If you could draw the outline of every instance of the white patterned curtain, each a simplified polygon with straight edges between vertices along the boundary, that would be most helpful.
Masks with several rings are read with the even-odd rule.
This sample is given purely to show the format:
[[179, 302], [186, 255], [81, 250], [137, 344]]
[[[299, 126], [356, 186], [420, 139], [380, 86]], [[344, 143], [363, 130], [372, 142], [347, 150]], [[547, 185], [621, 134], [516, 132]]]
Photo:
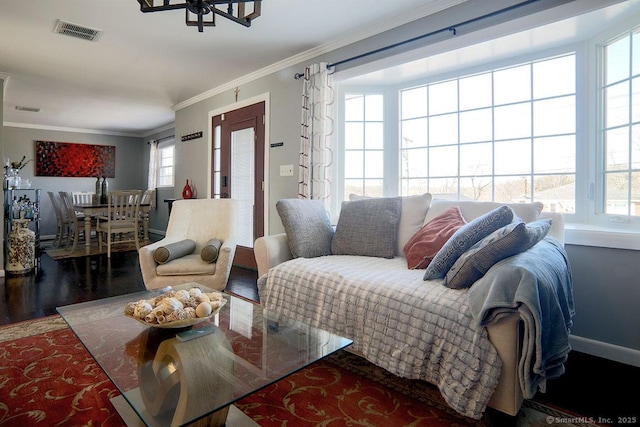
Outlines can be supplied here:
[[323, 201], [327, 210], [330, 211], [331, 182], [331, 169], [333, 162], [334, 106], [335, 93], [332, 75], [333, 71], [327, 69], [326, 62], [309, 66], [305, 69], [302, 99], [302, 118], [300, 147], [298, 192], [300, 198], [319, 200]]
[[149, 158], [148, 181], [147, 188], [151, 190], [157, 187], [158, 161], [158, 145], [157, 141], [150, 141], [149, 144], [150, 147]]

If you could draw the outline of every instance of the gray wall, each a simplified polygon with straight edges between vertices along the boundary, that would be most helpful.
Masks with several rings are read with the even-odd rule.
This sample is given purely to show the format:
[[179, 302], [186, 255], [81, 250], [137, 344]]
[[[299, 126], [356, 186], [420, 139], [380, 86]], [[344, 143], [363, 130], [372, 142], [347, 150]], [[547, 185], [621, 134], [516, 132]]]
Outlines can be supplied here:
[[[581, 351], [597, 353], [601, 356], [640, 366], [640, 251], [572, 245], [566, 246], [572, 268], [574, 283], [574, 298], [576, 309], [572, 334], [585, 340], [576, 340], [573, 347]], [[607, 343], [604, 346], [598, 343]]]
[[[283, 147], [267, 148], [269, 161], [265, 172], [269, 196], [269, 223], [266, 233], [274, 233], [283, 230], [280, 220], [275, 209], [275, 202], [281, 198], [297, 197], [297, 172], [300, 126], [300, 102], [302, 82], [294, 80], [293, 76], [301, 67], [294, 67], [259, 79], [240, 86], [238, 103], [268, 94], [268, 115], [269, 133], [267, 137], [266, 146], [274, 142], [284, 142]], [[187, 179], [197, 187], [199, 197], [206, 197], [210, 133], [209, 117], [211, 112], [224, 107], [235, 109], [233, 89], [182, 109], [176, 111], [176, 160], [177, 164], [176, 183], [184, 183]], [[294, 177], [279, 177], [279, 167], [282, 163], [295, 165]], [[187, 134], [194, 130], [203, 131], [203, 138], [179, 143], [179, 135]], [[181, 185], [175, 192], [181, 191]]]
[[100, 145], [111, 145], [116, 147], [116, 169], [115, 178], [109, 178], [109, 190], [119, 189], [146, 188], [146, 171], [140, 166], [140, 161], [147, 146], [140, 138], [104, 135], [100, 134], [84, 133], [24, 128], [5, 126], [3, 131], [5, 142], [3, 152], [3, 159], [9, 158], [13, 161], [20, 160], [23, 155], [33, 159], [20, 173], [21, 177], [32, 181], [32, 188], [41, 188], [41, 236], [45, 237], [55, 235], [56, 225], [56, 219], [47, 191], [95, 191], [96, 178], [64, 177], [45, 177], [35, 176], [35, 141], [39, 140], [72, 143], [80, 143]]

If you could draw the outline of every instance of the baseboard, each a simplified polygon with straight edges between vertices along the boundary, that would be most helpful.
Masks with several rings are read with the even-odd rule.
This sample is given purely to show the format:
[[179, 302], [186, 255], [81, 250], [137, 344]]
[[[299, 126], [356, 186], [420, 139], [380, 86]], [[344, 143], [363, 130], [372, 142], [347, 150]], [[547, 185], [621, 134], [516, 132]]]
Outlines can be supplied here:
[[573, 350], [611, 360], [633, 366], [640, 367], [640, 350], [633, 349], [616, 345], [583, 337], [571, 335], [570, 338], [570, 342]]

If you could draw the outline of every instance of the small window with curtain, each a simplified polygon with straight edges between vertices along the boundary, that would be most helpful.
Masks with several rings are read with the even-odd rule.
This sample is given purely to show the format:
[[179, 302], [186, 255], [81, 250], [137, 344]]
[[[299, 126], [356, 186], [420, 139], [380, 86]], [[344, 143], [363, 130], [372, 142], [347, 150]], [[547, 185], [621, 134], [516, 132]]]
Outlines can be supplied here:
[[157, 187], [174, 187], [174, 165], [175, 167], [174, 144], [172, 139], [170, 142], [164, 143], [160, 143], [158, 146], [158, 150], [157, 154], [158, 158], [157, 167]]

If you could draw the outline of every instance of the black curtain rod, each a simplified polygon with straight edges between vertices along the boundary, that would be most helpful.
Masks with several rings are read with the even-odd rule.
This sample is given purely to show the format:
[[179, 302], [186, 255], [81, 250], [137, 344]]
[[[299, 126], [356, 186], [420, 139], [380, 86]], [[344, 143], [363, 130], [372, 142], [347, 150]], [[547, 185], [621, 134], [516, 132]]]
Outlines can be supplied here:
[[166, 141], [166, 140], [175, 139], [175, 135], [172, 135], [168, 136], [154, 140], [149, 141], [147, 142], [148, 144], [153, 143], [158, 143]]
[[[349, 58], [333, 63], [327, 64], [327, 68], [335, 67], [355, 60], [388, 50], [445, 32], [450, 32], [453, 36], [457, 36], [457, 28], [486, 19], [503, 14], [539, 1], [541, 0], [528, 0], [523, 2], [471, 19], [425, 34], [403, 41], [377, 49]], [[294, 78], [299, 79], [298, 74]]]

